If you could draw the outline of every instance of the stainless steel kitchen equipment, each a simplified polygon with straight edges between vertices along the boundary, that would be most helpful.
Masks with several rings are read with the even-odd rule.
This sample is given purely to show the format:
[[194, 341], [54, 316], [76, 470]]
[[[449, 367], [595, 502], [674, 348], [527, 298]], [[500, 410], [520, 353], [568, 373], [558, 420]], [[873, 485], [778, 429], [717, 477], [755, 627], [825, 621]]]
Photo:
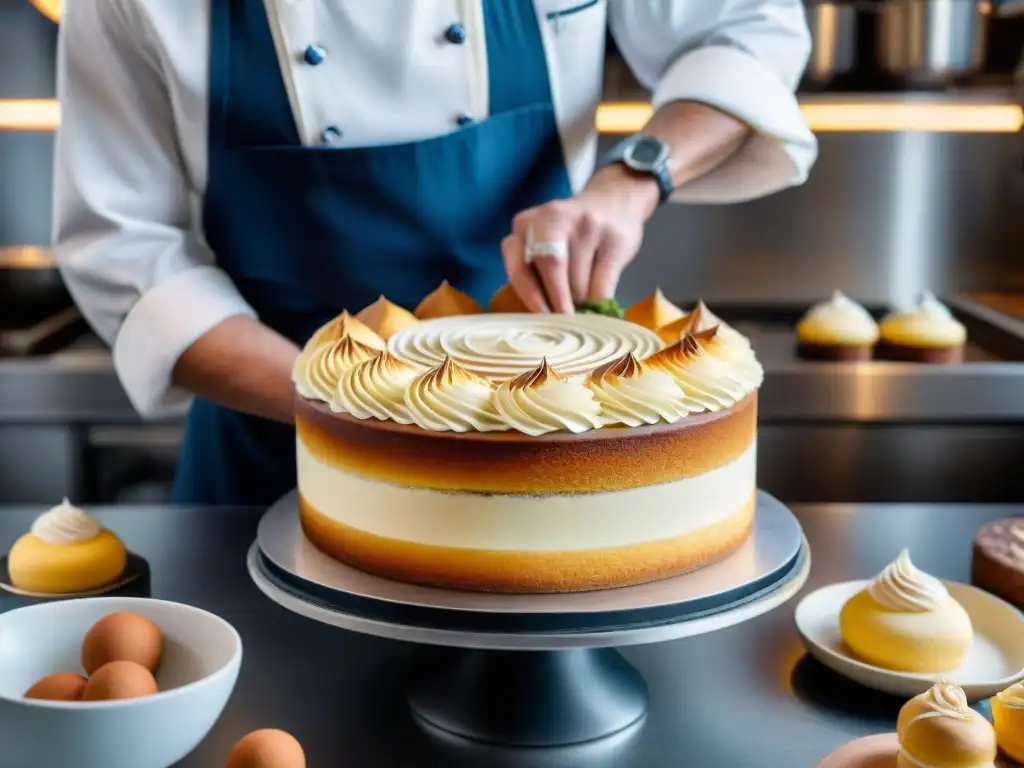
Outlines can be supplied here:
[[915, 85], [949, 85], [962, 78], [977, 74], [982, 68], [985, 59], [987, 30], [992, 4], [981, 0], [883, 0], [878, 8], [878, 59], [883, 71]]
[[811, 0], [805, 8], [812, 41], [812, 51], [804, 76], [804, 85], [819, 88], [827, 87], [836, 77], [851, 72], [856, 64], [857, 54], [859, 10], [857, 4], [844, 0]]
[[53, 252], [35, 247], [0, 248], [0, 330], [27, 329], [73, 306], [73, 302], [60, 276]]

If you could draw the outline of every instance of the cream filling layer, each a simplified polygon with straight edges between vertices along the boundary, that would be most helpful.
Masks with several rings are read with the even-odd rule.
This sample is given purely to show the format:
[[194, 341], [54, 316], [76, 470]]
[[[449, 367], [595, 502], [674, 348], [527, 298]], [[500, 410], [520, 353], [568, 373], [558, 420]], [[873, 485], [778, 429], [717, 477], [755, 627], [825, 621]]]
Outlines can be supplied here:
[[623, 546], [666, 539], [692, 532], [730, 517], [749, 501], [756, 488], [756, 439], [743, 454], [728, 464], [695, 477], [628, 490], [596, 493], [528, 496], [449, 492], [395, 485], [358, 476], [322, 462], [299, 439], [297, 443], [298, 488], [308, 502], [321, 513], [344, 525], [382, 537], [428, 545], [493, 550], [536, 551], [583, 550]]

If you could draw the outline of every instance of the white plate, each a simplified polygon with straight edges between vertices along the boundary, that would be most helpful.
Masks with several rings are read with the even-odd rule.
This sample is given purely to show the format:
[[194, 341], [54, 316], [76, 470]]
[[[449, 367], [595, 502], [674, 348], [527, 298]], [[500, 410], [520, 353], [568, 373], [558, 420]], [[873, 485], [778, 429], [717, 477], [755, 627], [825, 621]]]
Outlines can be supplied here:
[[955, 582], [944, 582], [951, 596], [959, 602], [970, 616], [975, 632], [974, 640], [961, 666], [948, 672], [931, 674], [903, 673], [879, 668], [857, 659], [841, 638], [839, 623], [840, 611], [847, 600], [870, 583], [866, 580], [833, 584], [806, 595], [797, 606], [795, 618], [799, 634], [809, 654], [830, 669], [862, 685], [894, 695], [911, 698], [927, 690], [941, 677], [962, 686], [970, 702], [988, 698], [1024, 678], [1024, 613], [996, 597], [975, 587]]

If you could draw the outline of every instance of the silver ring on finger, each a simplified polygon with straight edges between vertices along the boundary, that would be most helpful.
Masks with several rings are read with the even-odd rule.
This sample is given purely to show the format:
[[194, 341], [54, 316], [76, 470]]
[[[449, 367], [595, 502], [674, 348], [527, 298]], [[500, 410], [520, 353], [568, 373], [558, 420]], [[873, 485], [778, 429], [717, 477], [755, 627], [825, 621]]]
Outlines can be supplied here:
[[528, 229], [524, 251], [524, 260], [527, 265], [539, 258], [552, 258], [559, 261], [568, 261], [569, 255], [568, 243], [563, 241], [535, 241], [532, 230]]

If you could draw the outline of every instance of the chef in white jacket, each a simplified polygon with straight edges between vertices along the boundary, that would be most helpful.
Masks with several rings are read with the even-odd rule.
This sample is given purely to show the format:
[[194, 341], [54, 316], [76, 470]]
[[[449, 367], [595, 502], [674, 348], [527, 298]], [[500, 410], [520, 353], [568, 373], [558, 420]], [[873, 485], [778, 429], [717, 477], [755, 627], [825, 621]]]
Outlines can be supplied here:
[[[291, 367], [300, 342], [342, 308], [362, 308], [381, 294], [410, 308], [444, 278], [484, 303], [506, 278], [533, 311], [571, 311], [575, 303], [609, 297], [640, 244], [644, 222], [662, 202], [719, 203], [752, 199], [805, 181], [817, 150], [793, 93], [810, 50], [801, 0], [154, 0], [88, 0], [66, 3], [61, 32], [58, 87], [64, 115], [56, 152], [55, 223], [58, 259], [68, 287], [97, 332], [112, 345], [115, 367], [132, 403], [146, 417], [191, 407], [174, 496], [179, 503], [268, 504], [294, 486]], [[655, 113], [640, 135], [627, 137], [608, 157], [597, 159], [594, 115], [601, 95], [605, 35], [608, 28], [638, 79], [653, 90]]]

